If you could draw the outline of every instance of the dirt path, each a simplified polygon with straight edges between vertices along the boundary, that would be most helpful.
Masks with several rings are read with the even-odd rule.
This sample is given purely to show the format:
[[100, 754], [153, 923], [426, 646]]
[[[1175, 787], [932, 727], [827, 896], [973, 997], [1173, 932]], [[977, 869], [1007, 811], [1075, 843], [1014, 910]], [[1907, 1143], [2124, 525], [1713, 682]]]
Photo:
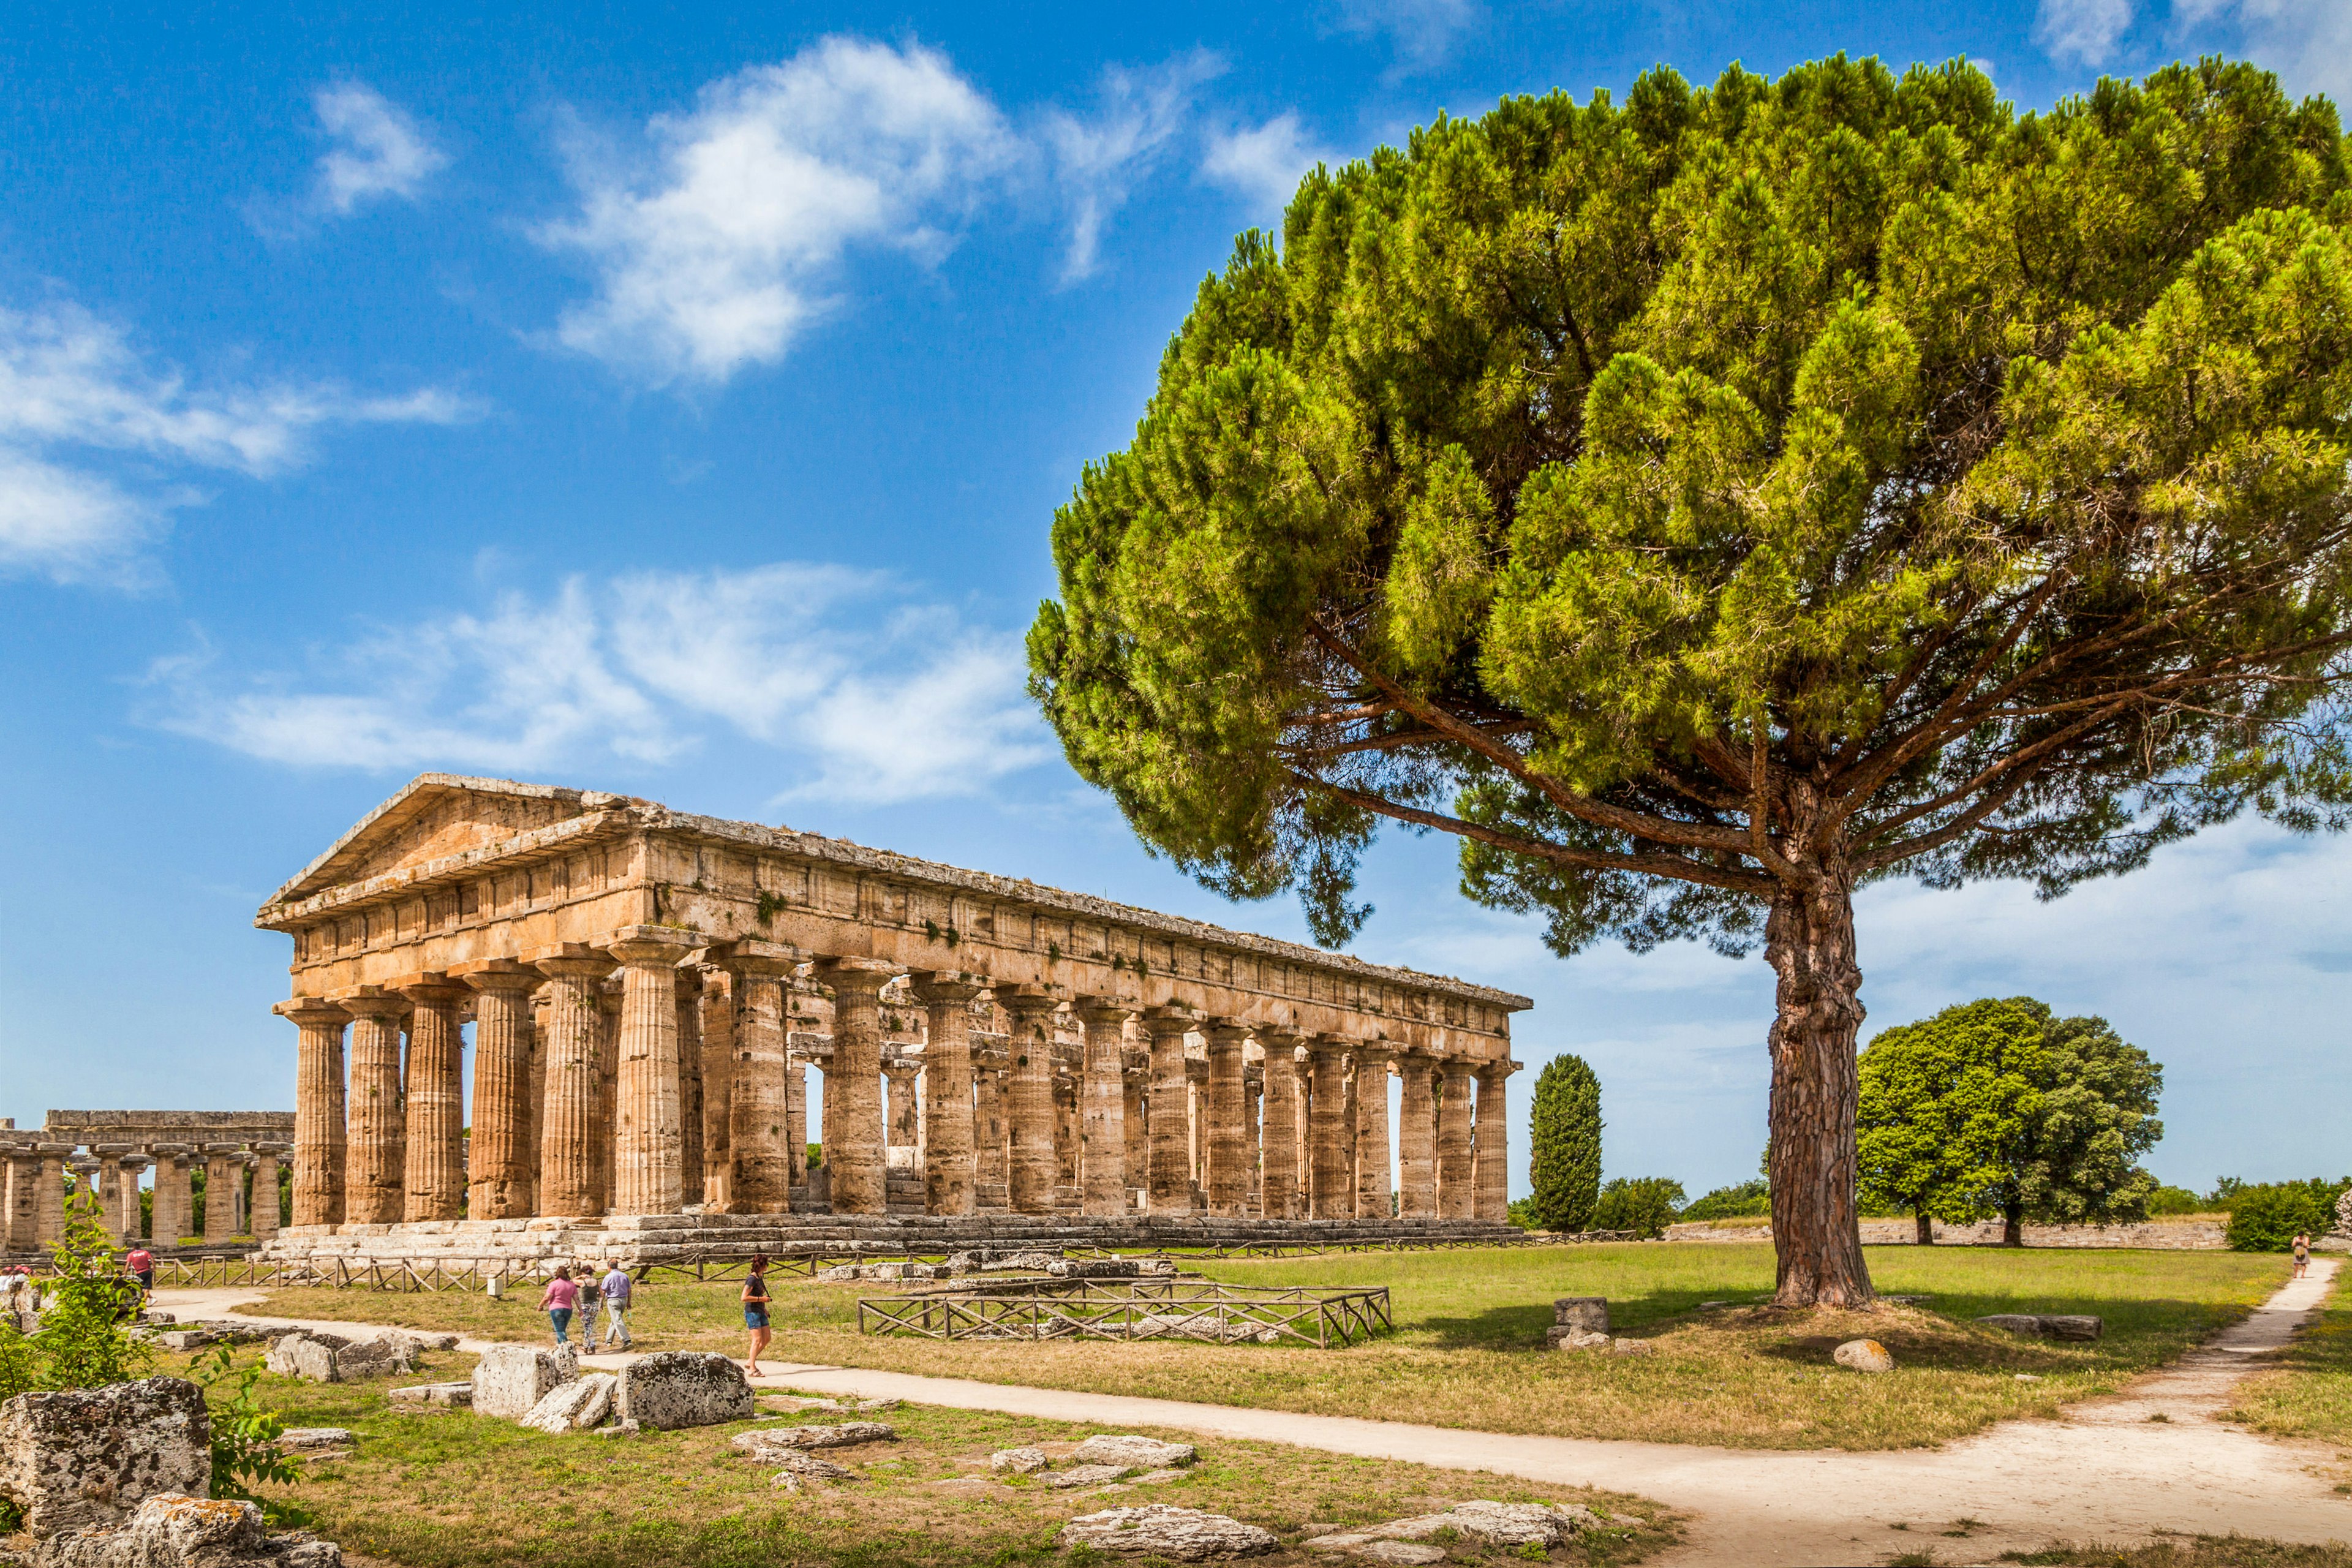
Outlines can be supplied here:
[[[1481, 1433], [1407, 1424], [1014, 1386], [856, 1369], [778, 1363], [761, 1384], [1119, 1426], [1153, 1426], [1566, 1484], [1589, 1484], [1647, 1496], [1694, 1516], [1686, 1543], [1657, 1561], [1657, 1568], [1865, 1563], [1927, 1547], [1948, 1563], [1984, 1562], [2005, 1551], [2034, 1551], [2056, 1540], [2142, 1541], [2160, 1531], [2247, 1535], [2309, 1542], [2352, 1540], [2352, 1503], [2315, 1470], [2333, 1448], [2268, 1441], [2214, 1421], [2253, 1356], [2278, 1347], [2322, 1299], [2337, 1263], [2315, 1259], [2310, 1279], [2287, 1284], [2252, 1316], [2172, 1366], [2137, 1380], [2118, 1395], [2070, 1407], [2062, 1420], [2011, 1422], [1939, 1449], [1884, 1453], [1758, 1451]], [[221, 1316], [251, 1289], [158, 1292], [158, 1305], [185, 1315]]]

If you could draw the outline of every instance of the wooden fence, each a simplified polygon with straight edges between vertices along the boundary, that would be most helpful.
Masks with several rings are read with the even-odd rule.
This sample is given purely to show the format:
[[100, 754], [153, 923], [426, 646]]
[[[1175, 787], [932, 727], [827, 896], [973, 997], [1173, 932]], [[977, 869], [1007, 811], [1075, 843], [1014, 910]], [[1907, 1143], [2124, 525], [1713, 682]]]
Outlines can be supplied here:
[[1110, 1281], [1035, 1279], [997, 1282], [982, 1290], [927, 1291], [858, 1300], [859, 1332], [948, 1340], [1023, 1341], [1079, 1339], [1127, 1341], [1172, 1339], [1221, 1343], [1296, 1344], [1343, 1349], [1393, 1327], [1386, 1287], [1253, 1288], [1195, 1279]]

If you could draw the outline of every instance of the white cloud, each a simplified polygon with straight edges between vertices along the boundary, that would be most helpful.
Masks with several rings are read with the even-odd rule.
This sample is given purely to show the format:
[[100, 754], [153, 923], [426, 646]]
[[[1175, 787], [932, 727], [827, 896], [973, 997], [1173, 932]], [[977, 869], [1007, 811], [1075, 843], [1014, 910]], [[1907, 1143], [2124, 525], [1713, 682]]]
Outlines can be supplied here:
[[1222, 61], [1208, 52], [1197, 50], [1145, 71], [1112, 66], [1102, 74], [1097, 112], [1085, 118], [1056, 110], [1045, 114], [1042, 135], [1052, 159], [1055, 180], [1069, 208], [1071, 229], [1064, 272], [1065, 281], [1088, 277], [1097, 268], [1103, 225], [1123, 205], [1135, 184], [1158, 163], [1188, 121], [1198, 87], [1224, 70]]
[[982, 183], [1015, 154], [1001, 113], [938, 52], [835, 37], [817, 42], [783, 64], [748, 69], [706, 87], [693, 113], [652, 121], [653, 165], [635, 175], [574, 163], [583, 206], [578, 217], [543, 231], [546, 243], [583, 252], [597, 269], [597, 296], [564, 314], [558, 333], [564, 344], [662, 384], [684, 378], [718, 382], [749, 364], [775, 363], [826, 304], [844, 257], [864, 246], [934, 258], [952, 244], [952, 229]]
[[965, 626], [950, 608], [924, 603], [889, 576], [822, 564], [780, 563], [742, 572], [634, 574], [600, 586], [571, 579], [543, 601], [509, 595], [486, 615], [455, 614], [410, 627], [373, 629], [299, 678], [272, 677], [225, 692], [209, 649], [160, 663], [151, 671], [149, 722], [276, 763], [379, 770], [442, 765], [517, 773], [610, 754], [661, 765], [693, 752], [717, 723], [782, 753], [782, 799], [828, 799], [870, 805], [970, 794], [1052, 754], [1023, 692], [1024, 666], [1017, 637]]
[[[362, 396], [329, 384], [284, 383], [209, 388], [191, 386], [178, 373], [151, 369], [119, 329], [67, 301], [23, 310], [0, 306], [0, 575], [33, 574], [57, 580], [135, 584], [153, 575], [140, 552], [163, 526], [171, 510], [200, 499], [184, 484], [158, 483], [157, 469], [212, 469], [265, 478], [304, 461], [311, 431], [331, 424], [453, 423], [474, 412], [467, 401], [435, 388], [387, 398]], [[90, 471], [90, 458], [101, 450], [128, 455], [137, 466], [129, 476]]]
[[1318, 164], [1337, 163], [1337, 155], [1308, 141], [1297, 111], [1286, 111], [1256, 127], [1212, 132], [1201, 173], [1207, 180], [1242, 196], [1254, 212], [1278, 216], [1295, 194], [1301, 179]]
[[2236, 31], [2238, 46], [2250, 58], [2278, 73], [2290, 94], [2323, 93], [2336, 100], [2340, 109], [2352, 100], [2352, 5], [2343, 0], [2174, 0], [2173, 16], [2176, 31], [2184, 32], [2214, 24], [2228, 26]]
[[320, 86], [313, 94], [312, 103], [321, 134], [333, 143], [317, 164], [316, 198], [320, 205], [340, 215], [348, 215], [362, 203], [383, 196], [415, 200], [428, 178], [448, 163], [446, 155], [431, 143], [409, 115], [362, 82], [346, 81]]
[[1421, 69], [1441, 63], [1450, 53], [1457, 38], [1484, 20], [1484, 7], [1475, 0], [1339, 0], [1339, 24], [1343, 30], [1361, 36], [1387, 35], [1393, 42], [1400, 69]]
[[2097, 68], [2106, 61], [2133, 20], [2132, 0], [2041, 0], [2033, 33], [2034, 38], [2053, 58]]

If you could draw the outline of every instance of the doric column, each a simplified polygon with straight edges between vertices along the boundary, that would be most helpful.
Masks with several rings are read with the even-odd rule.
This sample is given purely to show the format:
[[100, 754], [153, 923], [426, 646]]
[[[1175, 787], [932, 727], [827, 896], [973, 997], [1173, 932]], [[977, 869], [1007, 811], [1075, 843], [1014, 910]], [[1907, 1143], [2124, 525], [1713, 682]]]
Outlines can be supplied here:
[[1354, 1210], [1352, 1173], [1347, 1159], [1344, 1120], [1348, 1103], [1345, 1082], [1347, 1041], [1318, 1035], [1308, 1043], [1311, 1079], [1308, 1212], [1312, 1218], [1326, 1219], [1352, 1216]]
[[[280, 1224], [279, 1193], [281, 1160], [291, 1145], [274, 1142], [254, 1142], [253, 1196], [248, 1219], [249, 1232], [257, 1242], [271, 1239], [278, 1234]], [[135, 1220], [135, 1194], [133, 1214]]]
[[1387, 1221], [1394, 1212], [1389, 1127], [1388, 1079], [1392, 1052], [1379, 1043], [1360, 1042], [1355, 1047], [1357, 1217]]
[[176, 1247], [189, 1233], [193, 1212], [189, 1165], [192, 1145], [157, 1143], [147, 1146], [156, 1163], [152, 1199], [151, 1240], [154, 1247]]
[[616, 1212], [615, 1184], [617, 1169], [617, 1116], [620, 1079], [620, 1022], [625, 998], [625, 983], [620, 975], [609, 973], [597, 987], [598, 1065], [595, 1132], [592, 1139], [598, 1214]]
[[1122, 1112], [1125, 1145], [1123, 1213], [1132, 1211], [1137, 1194], [1148, 1191], [1150, 1142], [1145, 1110], [1150, 1069], [1148, 1046], [1139, 1051], [1122, 1045]]
[[1244, 1208], [1249, 1215], [1264, 1217], [1262, 1196], [1263, 1170], [1261, 1122], [1264, 1078], [1263, 1066], [1254, 1067], [1244, 1061], [1243, 1129], [1243, 1160], [1245, 1180]]
[[69, 1142], [42, 1142], [34, 1146], [39, 1161], [35, 1179], [35, 1238], [37, 1246], [46, 1247], [62, 1238], [65, 1226], [65, 1185], [66, 1162], [73, 1155], [76, 1146]]
[[457, 1012], [467, 988], [436, 973], [413, 978], [396, 988], [411, 1004], [405, 1104], [406, 1122], [403, 1219], [411, 1222], [455, 1220], [462, 1216], [465, 1176], [460, 1156], [464, 1113], [462, 1092], [462, 1039]]
[[701, 1029], [701, 972], [698, 964], [681, 960], [675, 967], [673, 979], [675, 1001], [674, 1031], [677, 1041], [680, 1133], [680, 1205], [700, 1205], [705, 1201], [706, 1172], [704, 1147], [706, 1076]]
[[1207, 1063], [1205, 1058], [1192, 1058], [1188, 1052], [1185, 1063], [1187, 1089], [1187, 1170], [1196, 1206], [1205, 1206], [1207, 1163], [1206, 1158], [1205, 1095], [1207, 1085]]
[[92, 1190], [98, 1208], [92, 1216], [118, 1243], [124, 1235], [122, 1221], [123, 1157], [133, 1147], [126, 1143], [92, 1144], [90, 1151], [97, 1162], [96, 1179]]
[[1150, 1037], [1150, 1097], [1148, 1110], [1150, 1147], [1148, 1207], [1154, 1214], [1191, 1212], [1189, 1089], [1183, 1043], [1194, 1022], [1188, 1009], [1161, 1005], [1146, 1011], [1143, 1024]]
[[1298, 1037], [1281, 1030], [1266, 1030], [1259, 1036], [1265, 1054], [1262, 1208], [1266, 1218], [1294, 1218], [1300, 1213], [1298, 1173]]
[[1482, 1063], [1476, 1074], [1478, 1089], [1473, 1133], [1475, 1172], [1473, 1179], [1475, 1218], [1500, 1223], [1507, 1218], [1508, 1195], [1507, 1079], [1517, 1064], [1503, 1059]]
[[1465, 1058], [1448, 1056], [1440, 1059], [1437, 1149], [1438, 1215], [1444, 1219], [1475, 1218], [1476, 1205], [1473, 1187], [1472, 1100], [1473, 1064]]
[[1066, 1053], [1059, 1041], [1055, 1040], [1053, 1087], [1055, 1173], [1055, 1205], [1057, 1212], [1077, 1212], [1082, 1205], [1081, 1170], [1080, 1094], [1083, 1068], [1083, 1040], [1076, 1056]]
[[5, 1186], [5, 1209], [0, 1211], [0, 1253], [28, 1253], [34, 1249], [37, 1230], [36, 1207], [38, 1160], [29, 1142], [0, 1136], [0, 1186]]
[[539, 1122], [541, 1140], [538, 1176], [538, 1213], [550, 1217], [591, 1217], [604, 1213], [598, 1184], [597, 1139], [602, 1037], [600, 989], [612, 966], [609, 960], [575, 942], [535, 952], [530, 962], [549, 980], [547, 1026], [541, 1037], [544, 1096]]
[[1239, 1215], [1244, 1211], [1248, 1174], [1244, 1163], [1244, 1076], [1246, 1028], [1229, 1021], [1213, 1021], [1203, 1031], [1207, 1046], [1206, 1144], [1206, 1178], [1202, 1184], [1210, 1213], [1223, 1215]]
[[975, 1212], [977, 1164], [974, 1139], [974, 1092], [970, 1036], [971, 1004], [987, 985], [983, 977], [952, 972], [927, 971], [910, 976], [910, 994], [928, 1012], [923, 1076], [926, 1112], [924, 1174], [926, 1213], [959, 1216]]
[[207, 1246], [226, 1245], [236, 1233], [237, 1203], [236, 1194], [241, 1181], [242, 1166], [237, 1157], [242, 1152], [240, 1145], [231, 1142], [207, 1142], [201, 1146], [205, 1158], [205, 1214], [201, 1236]]
[[1055, 1134], [1053, 1015], [1058, 1003], [1037, 986], [998, 988], [996, 1000], [1011, 1015], [1008, 1197], [1013, 1213], [1047, 1214], [1054, 1209], [1057, 1171]]
[[829, 1137], [825, 1148], [833, 1210], [836, 1214], [881, 1215], [887, 1213], [887, 1173], [881, 1099], [881, 1034], [877, 994], [901, 972], [894, 963], [874, 959], [833, 957], [818, 959], [814, 973], [835, 991], [834, 1059], [825, 1085]]
[[235, 1158], [232, 1174], [232, 1193], [236, 1200], [234, 1207], [233, 1235], [249, 1237], [253, 1235], [253, 1216], [257, 1204], [251, 1184], [258, 1168], [258, 1156], [247, 1150]]
[[992, 1045], [984, 1051], [974, 1048], [974, 1175], [976, 1209], [997, 1213], [1010, 1210], [1009, 1163], [1010, 1115], [1007, 1064], [1010, 1058]]
[[99, 1194], [99, 1180], [102, 1163], [94, 1155], [78, 1152], [68, 1157], [63, 1163], [73, 1178], [73, 1193], [68, 1200], [61, 1193], [66, 1216], [73, 1220], [86, 1220], [103, 1224], [102, 1205]]
[[1086, 995], [1076, 998], [1074, 1009], [1084, 1027], [1083, 1075], [1080, 1089], [1079, 1143], [1083, 1212], [1088, 1215], [1115, 1217], [1129, 1212], [1126, 1189], [1128, 1158], [1124, 1074], [1124, 1029], [1135, 1009], [1111, 996]]
[[1410, 1051], [1398, 1057], [1401, 1092], [1399, 1137], [1399, 1213], [1403, 1217], [1432, 1217], [1437, 1214], [1435, 1063], [1426, 1052]]
[[633, 1215], [677, 1214], [684, 1205], [683, 1110], [677, 990], [677, 964], [698, 940], [690, 933], [662, 926], [636, 925], [621, 929], [595, 942], [621, 966], [623, 993], [618, 1031], [618, 1079], [614, 1121], [615, 1161], [612, 1203], [614, 1213]]
[[733, 1056], [730, 1083], [729, 1213], [779, 1214], [789, 1213], [795, 1168], [804, 1163], [804, 1150], [796, 1144], [788, 1100], [788, 1023], [783, 983], [805, 955], [790, 945], [746, 939], [714, 951], [713, 957], [728, 970], [738, 1005], [732, 1034]]
[[[886, 1146], [887, 1150], [908, 1149], [908, 1162], [920, 1142], [920, 1119], [917, 1110], [918, 1082], [924, 1070], [923, 1058], [897, 1055], [885, 1059], [882, 1071], [886, 1088]], [[895, 1163], [886, 1159], [886, 1165]]]
[[336, 999], [352, 1019], [345, 1222], [366, 1225], [398, 1223], [402, 1217], [405, 1169], [405, 1127], [400, 1053], [400, 1023], [410, 1005], [394, 994], [369, 986]]
[[725, 969], [708, 963], [699, 971], [701, 984], [695, 1001], [702, 1076], [702, 1135], [703, 1183], [700, 1197], [707, 1213], [730, 1213], [733, 1174], [731, 1099], [736, 1068], [733, 1022], [734, 987]]
[[810, 1059], [795, 1052], [788, 1052], [784, 1086], [787, 1122], [788, 1163], [791, 1187], [803, 1195], [793, 1200], [797, 1204], [803, 1200], [811, 1175], [807, 1151], [809, 1129], [807, 1116]]
[[531, 1147], [529, 1107], [531, 1034], [530, 994], [542, 981], [538, 972], [510, 961], [489, 961], [458, 966], [450, 973], [476, 992], [475, 1068], [468, 1159], [467, 1216], [475, 1220], [527, 1217], [530, 1212], [530, 1171], [538, 1152]]
[[543, 1123], [547, 1103], [546, 1077], [551, 1033], [552, 984], [543, 981], [530, 995], [530, 1081], [527, 1095], [527, 1149], [528, 1191], [525, 1212], [534, 1216], [544, 1212], [541, 1205], [541, 1160], [543, 1149]]
[[118, 1158], [119, 1184], [116, 1192], [118, 1208], [113, 1221], [116, 1230], [126, 1245], [136, 1245], [144, 1233], [140, 1199], [140, 1173], [153, 1163], [144, 1153], [128, 1152]]
[[351, 1015], [315, 997], [280, 1002], [273, 1009], [298, 1026], [297, 1095], [294, 1142], [293, 1223], [299, 1226], [334, 1226], [344, 1219], [346, 1162], [344, 1031]]

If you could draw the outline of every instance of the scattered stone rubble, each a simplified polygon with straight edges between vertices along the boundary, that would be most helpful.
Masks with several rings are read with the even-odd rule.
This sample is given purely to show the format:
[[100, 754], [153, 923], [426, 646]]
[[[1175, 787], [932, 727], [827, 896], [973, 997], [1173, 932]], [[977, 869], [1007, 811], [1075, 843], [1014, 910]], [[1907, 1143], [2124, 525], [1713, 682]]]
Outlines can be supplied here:
[[885, 1423], [852, 1421], [835, 1425], [760, 1428], [735, 1435], [730, 1444], [759, 1460], [771, 1461], [788, 1451], [856, 1446], [871, 1442], [897, 1440], [896, 1429]]
[[2036, 1337], [2072, 1342], [2096, 1342], [2104, 1332], [2104, 1320], [2098, 1316], [2068, 1314], [1995, 1314], [1977, 1318], [1975, 1322], [2022, 1337]]
[[485, 1350], [471, 1375], [471, 1407], [476, 1415], [519, 1419], [531, 1413], [540, 1401], [558, 1386], [579, 1377], [577, 1352], [568, 1345], [560, 1351], [533, 1346], [499, 1344]]
[[612, 1412], [616, 1378], [609, 1373], [592, 1373], [559, 1385], [545, 1394], [520, 1421], [520, 1425], [556, 1436], [599, 1426]]
[[1886, 1373], [1895, 1370], [1895, 1363], [1890, 1352], [1878, 1341], [1864, 1338], [1849, 1341], [1837, 1345], [1832, 1353], [1835, 1364], [1864, 1373]]
[[1270, 1531], [1221, 1515], [1163, 1504], [1150, 1504], [1139, 1507], [1109, 1509], [1071, 1519], [1060, 1532], [1066, 1542], [1124, 1556], [1155, 1556], [1181, 1562], [1262, 1555], [1277, 1550], [1280, 1542]]
[[277, 1443], [280, 1449], [296, 1452], [314, 1452], [351, 1447], [356, 1442], [355, 1436], [349, 1429], [331, 1426], [294, 1427], [283, 1429]]
[[1029, 1474], [1049, 1469], [1051, 1461], [1041, 1449], [1032, 1447], [1022, 1447], [993, 1453], [989, 1459], [992, 1470], [1001, 1473]]
[[1608, 1305], [1604, 1297], [1573, 1297], [1555, 1300], [1555, 1323], [1546, 1331], [1547, 1347], [1556, 1351], [1602, 1352], [1622, 1355], [1653, 1354], [1656, 1347], [1653, 1342], [1611, 1335]]
[[455, 1335], [422, 1336], [394, 1331], [358, 1339], [319, 1330], [299, 1330], [281, 1333], [271, 1340], [265, 1364], [271, 1373], [322, 1383], [346, 1383], [414, 1372], [425, 1350], [455, 1348]]
[[728, 1356], [715, 1352], [668, 1351], [646, 1355], [629, 1364], [619, 1375], [615, 1410], [621, 1419], [659, 1431], [715, 1425], [751, 1418], [755, 1413], [754, 1396], [742, 1368]]
[[1071, 1459], [1080, 1465], [1113, 1465], [1142, 1469], [1190, 1467], [1198, 1456], [1193, 1445], [1168, 1442], [1135, 1435], [1097, 1435], [1087, 1439], [1072, 1453]]
[[1050, 1481], [1051, 1488], [1060, 1491], [1107, 1484], [1121, 1480], [1135, 1473], [1132, 1467], [1111, 1464], [1080, 1464], [1054, 1475]]
[[1442, 1532], [1486, 1547], [1546, 1550], [1564, 1544], [1585, 1531], [1603, 1523], [1598, 1515], [1580, 1505], [1500, 1502], [1481, 1500], [1460, 1503], [1449, 1510], [1312, 1538], [1304, 1544], [1312, 1552], [1349, 1553], [1388, 1563], [1423, 1563], [1444, 1561], [1444, 1549], [1428, 1542]]
[[304, 1532], [268, 1535], [260, 1509], [253, 1502], [167, 1494], [147, 1498], [122, 1527], [89, 1527], [42, 1542], [37, 1559], [40, 1568], [341, 1568], [341, 1548]]
[[400, 1404], [416, 1404], [446, 1408], [469, 1408], [472, 1403], [473, 1384], [469, 1382], [445, 1382], [387, 1390], [387, 1400]]

